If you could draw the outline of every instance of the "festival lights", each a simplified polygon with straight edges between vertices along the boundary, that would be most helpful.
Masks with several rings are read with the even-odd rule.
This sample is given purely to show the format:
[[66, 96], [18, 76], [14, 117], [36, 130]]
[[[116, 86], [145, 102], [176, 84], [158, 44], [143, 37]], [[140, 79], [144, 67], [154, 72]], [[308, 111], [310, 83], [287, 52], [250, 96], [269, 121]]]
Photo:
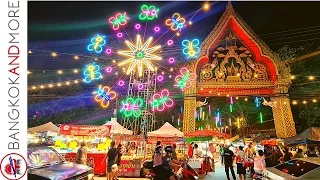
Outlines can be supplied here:
[[107, 73], [111, 73], [113, 69], [111, 68], [113, 67], [107, 66], [105, 69], [105, 70]]
[[160, 93], [157, 93], [152, 96], [152, 100], [151, 103], [153, 112], [155, 110], [159, 111], [163, 111], [166, 107], [169, 108], [173, 106], [173, 101], [170, 97], [169, 99], [169, 91], [167, 89], [163, 89]]
[[162, 82], [164, 78], [162, 75], [161, 75], [157, 76], [157, 78], [158, 82]]
[[126, 13], [126, 12], [122, 13], [116, 13], [114, 16], [110, 17], [108, 21], [109, 21], [109, 22], [112, 26], [113, 30], [118, 30], [120, 26], [125, 26], [127, 23], [129, 19], [129, 18]]
[[95, 97], [95, 101], [98, 102], [100, 102], [101, 107], [106, 108], [109, 106], [110, 102], [110, 100], [112, 100], [116, 98], [117, 97], [117, 93], [116, 92], [111, 90], [110, 87], [106, 86], [105, 85], [102, 89], [101, 86], [102, 88], [101, 84], [98, 89], [94, 92], [92, 93], [94, 94], [98, 94]]
[[255, 97], [255, 104], [257, 108], [260, 107], [261, 103], [260, 98], [259, 97]]
[[118, 85], [122, 87], [123, 85], [124, 87], [125, 82], [122, 80], [121, 79], [118, 83]]
[[119, 32], [118, 34], [117, 32], [117, 37], [120, 38], [124, 37], [123, 36], [123, 33]]
[[105, 51], [106, 54], [109, 55], [112, 53], [112, 49], [111, 48], [107, 48]]
[[183, 40], [182, 43], [183, 49], [182, 51], [184, 55], [185, 55], [187, 59], [193, 58], [197, 58], [200, 51], [199, 44], [200, 46], [200, 43], [198, 39], [194, 39], [191, 41], [187, 40]]
[[149, 70], [153, 71], [155, 70], [151, 61], [154, 60], [161, 60], [162, 58], [154, 54], [153, 53], [161, 48], [160, 44], [159, 46], [149, 47], [152, 41], [152, 37], [150, 37], [143, 45], [140, 35], [137, 35], [136, 41], [136, 45], [135, 45], [130, 42], [126, 40], [125, 42], [127, 46], [128, 46], [130, 50], [128, 51], [118, 51], [118, 54], [130, 57], [130, 58], [118, 64], [118, 66], [121, 66], [130, 63], [126, 73], [128, 76], [133, 69], [137, 67], [138, 69], [139, 76], [142, 76], [143, 72], [143, 66], [146, 66]]
[[160, 27], [156, 26], [154, 29], [155, 32], [159, 32], [160, 31]]
[[144, 103], [143, 99], [141, 98], [128, 98], [123, 101], [121, 101], [121, 107], [120, 112], [124, 114], [125, 117], [131, 117], [133, 116], [137, 118], [141, 116], [142, 113], [141, 108], [143, 107]]
[[259, 114], [260, 123], [263, 123], [263, 115], [261, 111]]
[[103, 47], [106, 43], [106, 39], [105, 41], [106, 36], [100, 36], [98, 33], [96, 36], [91, 39], [91, 43], [87, 46], [88, 51], [95, 51], [97, 53], [101, 53], [103, 49]]
[[138, 30], [142, 27], [141, 26], [140, 24], [135, 24], [135, 29]]
[[86, 65], [85, 69], [83, 73], [85, 77], [84, 76], [84, 80], [86, 83], [90, 83], [93, 80], [98, 80], [102, 78], [102, 76], [100, 72], [100, 66], [96, 64], [95, 63], [94, 61], [93, 63]]
[[169, 46], [173, 45], [174, 41], [170, 39], [170, 40], [167, 41], [167, 45]]
[[138, 84], [138, 86], [137, 86], [139, 90], [143, 90], [144, 89], [144, 85], [142, 84]]
[[80, 58], [76, 55], [75, 57], [74, 55], [74, 59], [77, 60]]
[[175, 31], [179, 30], [180, 32], [185, 25], [186, 20], [185, 19], [181, 17], [179, 13], [174, 13], [172, 17], [172, 18], [167, 19], [165, 22], [166, 25], [170, 27], [171, 30]]
[[186, 89], [187, 89], [191, 87], [192, 85], [192, 81], [196, 80], [197, 76], [195, 73], [190, 73], [188, 69], [184, 67], [180, 69], [180, 75], [177, 75], [175, 79], [176, 84], [173, 86], [180, 88], [183, 92], [185, 88]]
[[175, 59], [172, 57], [171, 58], [170, 57], [168, 61], [170, 64], [174, 64], [175, 63]]
[[139, 19], [142, 20], [152, 20], [158, 17], [159, 9], [152, 5], [153, 6], [143, 5], [141, 7], [141, 12], [139, 16]]

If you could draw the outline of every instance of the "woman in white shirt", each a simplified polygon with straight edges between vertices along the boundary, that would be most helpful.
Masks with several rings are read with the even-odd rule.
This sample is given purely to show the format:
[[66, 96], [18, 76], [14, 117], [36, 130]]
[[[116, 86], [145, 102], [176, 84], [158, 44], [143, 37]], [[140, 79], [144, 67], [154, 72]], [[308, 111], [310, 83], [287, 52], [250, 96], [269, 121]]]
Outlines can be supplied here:
[[196, 143], [193, 148], [193, 158], [198, 158], [199, 157], [198, 150], [198, 146]]

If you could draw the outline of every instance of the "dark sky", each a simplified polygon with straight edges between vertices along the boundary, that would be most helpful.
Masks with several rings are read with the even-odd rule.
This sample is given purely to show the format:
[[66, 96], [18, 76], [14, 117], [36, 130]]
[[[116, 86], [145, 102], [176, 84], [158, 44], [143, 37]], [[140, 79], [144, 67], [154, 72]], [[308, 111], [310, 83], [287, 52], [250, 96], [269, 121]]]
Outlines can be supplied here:
[[[98, 33], [106, 34], [109, 41], [116, 40], [115, 34], [107, 22], [108, 18], [118, 12], [127, 12], [131, 18], [128, 25], [125, 27], [132, 38], [134, 34], [134, 24], [139, 22], [137, 18], [142, 4], [153, 4], [160, 8], [159, 18], [149, 23], [147, 33], [152, 34], [152, 28], [155, 25], [165, 28], [164, 21], [174, 13], [178, 12], [188, 20], [204, 3], [202, 2], [184, 2], [180, 1], [172, 2], [113, 2], [111, 1], [105, 2], [32, 2], [28, 1], [28, 27], [29, 49], [36, 49], [40, 50], [61, 52], [73, 54], [80, 53], [87, 53], [86, 47], [91, 37]], [[253, 30], [272, 50], [276, 50], [285, 45], [296, 47], [307, 44], [314, 48], [318, 47], [320, 43], [320, 22], [319, 18], [320, 2], [231, 2], [236, 11]], [[202, 42], [214, 27], [225, 10], [227, 2], [214, 2], [209, 12], [199, 11], [193, 19], [193, 25], [187, 28], [182, 32], [182, 36], [176, 39], [180, 43], [183, 38], [198, 38]], [[52, 61], [49, 53], [45, 55], [39, 54], [33, 54], [28, 58], [29, 70], [49, 70], [76, 68], [81, 68], [87, 62], [76, 62], [68, 57], [63, 58], [62, 56]], [[49, 83], [48, 78], [35, 79], [34, 84], [45, 83]], [[50, 79], [56, 81], [55, 76]], [[34, 76], [29, 78], [31, 81]]]

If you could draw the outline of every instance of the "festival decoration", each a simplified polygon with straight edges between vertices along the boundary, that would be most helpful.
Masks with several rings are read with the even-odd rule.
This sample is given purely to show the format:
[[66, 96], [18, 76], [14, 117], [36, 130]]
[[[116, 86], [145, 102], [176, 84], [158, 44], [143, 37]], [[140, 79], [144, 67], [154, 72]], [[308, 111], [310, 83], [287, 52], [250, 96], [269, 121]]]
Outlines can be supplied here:
[[174, 64], [175, 60], [172, 56], [171, 59], [170, 57], [168, 61], [170, 64]]
[[259, 114], [260, 123], [263, 123], [263, 115], [261, 111]]
[[162, 75], [161, 75], [157, 76], [157, 78], [158, 82], [162, 82], [164, 78]]
[[105, 41], [106, 36], [102, 36], [98, 34], [96, 36], [91, 39], [91, 45], [90, 43], [87, 47], [88, 51], [95, 51], [97, 53], [101, 53], [103, 49], [103, 47], [106, 43], [106, 39]]
[[127, 23], [129, 19], [129, 18], [126, 13], [126, 12], [122, 13], [116, 13], [115, 16], [113, 16], [109, 18], [109, 22], [112, 26], [113, 30], [118, 30], [120, 26], [125, 26]]
[[187, 40], [183, 40], [182, 43], [183, 49], [182, 51], [184, 55], [185, 55], [187, 59], [194, 58], [198, 58], [198, 55], [200, 51], [199, 44], [200, 46], [200, 43], [198, 39], [194, 39], [191, 41]]
[[142, 27], [141, 26], [140, 24], [135, 24], [135, 29], [138, 30]]
[[105, 70], [107, 73], [111, 73], [113, 69], [111, 68], [113, 67], [107, 66], [105, 69]]
[[111, 48], [107, 48], [105, 51], [106, 54], [109, 55], [112, 53], [112, 49]]
[[232, 114], [233, 111], [233, 103], [234, 105], [233, 97], [230, 97], [230, 100], [229, 109]]
[[142, 20], [152, 20], [158, 17], [158, 15], [159, 9], [152, 5], [153, 6], [142, 5], [141, 8], [141, 12], [139, 16], [139, 19]]
[[169, 46], [173, 45], [174, 41], [173, 43], [173, 39], [172, 41], [171, 39], [167, 41], [167, 45]]
[[123, 85], [124, 87], [125, 82], [122, 80], [121, 79], [118, 83], [118, 85], [122, 87]]
[[123, 101], [121, 101], [121, 108], [120, 112], [124, 114], [125, 117], [132, 117], [130, 116], [136, 117], [136, 118], [141, 116], [142, 113], [141, 108], [143, 107], [144, 103], [143, 99], [139, 98], [128, 98]]
[[151, 61], [152, 60], [161, 60], [162, 58], [154, 54], [153, 53], [162, 47], [160, 45], [152, 47], [149, 47], [151, 43], [152, 39], [152, 37], [150, 37], [143, 45], [140, 35], [137, 35], [136, 41], [136, 45], [134, 45], [130, 42], [129, 41], [125, 41], [126, 45], [128, 46], [130, 50], [128, 51], [118, 51], [118, 54], [130, 57], [130, 58], [118, 64], [120, 66], [130, 63], [126, 73], [128, 76], [133, 69], [137, 67], [138, 69], [139, 76], [142, 76], [143, 70], [143, 66], [146, 66], [149, 70], [153, 71], [155, 70]]
[[144, 89], [144, 85], [142, 84], [138, 84], [138, 86], [137, 86], [139, 90], [143, 90]]
[[117, 37], [120, 38], [124, 37], [123, 36], [123, 33], [119, 32], [118, 34], [117, 32]]
[[257, 108], [259, 108], [261, 104], [260, 98], [259, 97], [255, 97], [255, 104]]
[[163, 89], [160, 93], [161, 94], [157, 93], [152, 96], [151, 106], [152, 104], [152, 110], [163, 111], [166, 107], [169, 108], [173, 106], [173, 101], [170, 97], [169, 99], [169, 91], [167, 89]]
[[102, 88], [101, 84], [98, 89], [94, 92], [92, 93], [94, 94], [98, 94], [95, 96], [95, 100], [98, 102], [100, 102], [101, 107], [106, 108], [109, 106], [110, 102], [110, 100], [112, 100], [116, 98], [117, 97], [117, 93], [114, 91], [112, 91], [110, 87], [106, 86], [105, 85], [102, 89], [101, 86]]
[[171, 28], [171, 30], [175, 31], [179, 30], [180, 32], [185, 25], [186, 20], [184, 18], [180, 17], [180, 14], [178, 13], [174, 13], [172, 17], [172, 18], [167, 19], [165, 22], [165, 24]]
[[191, 87], [192, 85], [192, 81], [196, 79], [197, 77], [198, 76], [194, 73], [190, 73], [188, 69], [184, 67], [180, 69], [180, 75], [177, 75], [175, 79], [176, 84], [173, 86], [180, 88], [183, 92], [185, 88], [186, 89], [187, 89]]
[[85, 69], [83, 73], [85, 77], [84, 80], [86, 83], [90, 83], [93, 80], [98, 80], [102, 78], [102, 76], [100, 72], [100, 66], [96, 64], [95, 63], [94, 61], [93, 63], [86, 65]]
[[159, 32], [160, 31], [160, 27], [156, 26], [154, 29], [155, 32]]

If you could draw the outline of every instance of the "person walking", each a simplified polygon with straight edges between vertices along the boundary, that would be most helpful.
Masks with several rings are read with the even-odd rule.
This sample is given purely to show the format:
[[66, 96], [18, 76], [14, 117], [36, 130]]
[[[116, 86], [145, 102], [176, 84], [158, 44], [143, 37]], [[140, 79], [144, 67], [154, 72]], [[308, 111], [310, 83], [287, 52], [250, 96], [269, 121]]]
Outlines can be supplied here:
[[172, 155], [172, 159], [177, 160], [178, 160], [176, 153], [176, 144], [173, 144], [172, 146], [173, 150]]
[[86, 165], [87, 157], [87, 150], [85, 146], [86, 146], [86, 143], [85, 142], [81, 142], [81, 147], [78, 149], [77, 154], [76, 163], [78, 164], [82, 164]]
[[121, 162], [121, 158], [123, 153], [122, 148], [122, 144], [119, 144], [117, 148], [117, 157], [116, 161], [117, 167], [115, 172], [114, 175], [113, 179], [118, 180], [118, 177], [117, 179], [118, 175], [119, 169]]
[[239, 175], [239, 179], [241, 180], [243, 180], [241, 179], [246, 180], [246, 176], [245, 161], [245, 154], [243, 150], [243, 146], [239, 146], [238, 150], [239, 149], [238, 155], [236, 156], [237, 170], [237, 174]]
[[266, 167], [265, 158], [263, 154], [264, 154], [262, 150], [258, 150], [258, 154], [259, 155], [255, 156], [254, 161], [254, 169], [255, 173], [254, 178], [257, 179], [262, 179], [262, 173], [263, 171]]
[[[107, 180], [112, 180], [114, 176], [113, 167], [115, 167], [116, 163], [117, 153], [117, 148], [115, 148], [115, 143], [116, 142], [112, 141], [110, 147], [111, 145], [111, 147], [108, 152], [105, 158], [106, 160], [107, 158]], [[103, 161], [104, 163], [104, 160]]]
[[188, 157], [191, 158], [192, 158], [193, 154], [193, 146], [194, 142], [191, 142], [191, 143], [188, 148]]
[[234, 153], [230, 150], [229, 151], [229, 146], [226, 146], [222, 155], [222, 161], [225, 167], [225, 169], [226, 175], [228, 180], [230, 180], [229, 173], [229, 169], [230, 169], [233, 179], [236, 180], [235, 172], [234, 171], [233, 166], [233, 162], [235, 157]]
[[198, 145], [196, 144], [194, 144], [193, 151], [193, 156], [191, 157], [195, 158], [199, 158]]
[[215, 162], [214, 158], [215, 154], [215, 148], [213, 144], [214, 143], [210, 143], [209, 145], [209, 149], [211, 154], [211, 164], [212, 172], [215, 172]]

